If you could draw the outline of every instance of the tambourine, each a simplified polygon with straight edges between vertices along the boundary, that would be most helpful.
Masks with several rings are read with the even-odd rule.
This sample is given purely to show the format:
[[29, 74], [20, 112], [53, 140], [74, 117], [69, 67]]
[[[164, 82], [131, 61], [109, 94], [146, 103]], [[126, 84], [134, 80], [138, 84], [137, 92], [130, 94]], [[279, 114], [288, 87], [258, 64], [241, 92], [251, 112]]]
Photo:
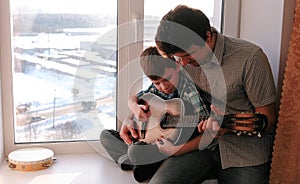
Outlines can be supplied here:
[[54, 157], [54, 153], [52, 150], [45, 148], [25, 148], [23, 149], [19, 149], [11, 152], [8, 156], [8, 167], [14, 170], [25, 171], [33, 171], [45, 169], [53, 165], [55, 159]]

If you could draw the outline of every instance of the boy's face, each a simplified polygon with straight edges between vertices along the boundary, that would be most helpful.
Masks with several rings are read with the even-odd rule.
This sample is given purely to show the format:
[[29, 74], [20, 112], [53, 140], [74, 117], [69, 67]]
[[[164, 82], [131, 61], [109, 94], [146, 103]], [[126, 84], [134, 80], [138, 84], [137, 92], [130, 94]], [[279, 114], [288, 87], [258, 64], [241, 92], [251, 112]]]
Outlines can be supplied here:
[[177, 69], [173, 68], [166, 68], [164, 73], [162, 77], [157, 80], [151, 80], [152, 82], [158, 90], [166, 94], [170, 94], [174, 92], [176, 89], [177, 84], [178, 86], [179, 76], [179, 67], [175, 68]]

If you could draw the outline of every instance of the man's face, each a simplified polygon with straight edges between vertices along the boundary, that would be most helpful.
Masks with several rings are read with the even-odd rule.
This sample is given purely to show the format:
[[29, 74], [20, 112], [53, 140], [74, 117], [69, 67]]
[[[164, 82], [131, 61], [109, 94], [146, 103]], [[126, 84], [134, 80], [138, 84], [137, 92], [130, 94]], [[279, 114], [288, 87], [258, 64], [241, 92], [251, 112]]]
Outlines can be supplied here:
[[179, 77], [179, 73], [178, 69], [170, 68], [166, 68], [164, 73], [162, 77], [157, 80], [151, 80], [152, 82], [158, 90], [166, 94], [170, 94], [174, 92], [176, 89], [177, 84], [178, 86]]
[[182, 52], [176, 53], [175, 52], [174, 57], [178, 63], [184, 66], [188, 64], [195, 67], [199, 66], [202, 62], [206, 60], [208, 56], [211, 51], [210, 47], [206, 44], [203, 46], [201, 46], [193, 44], [186, 52]]

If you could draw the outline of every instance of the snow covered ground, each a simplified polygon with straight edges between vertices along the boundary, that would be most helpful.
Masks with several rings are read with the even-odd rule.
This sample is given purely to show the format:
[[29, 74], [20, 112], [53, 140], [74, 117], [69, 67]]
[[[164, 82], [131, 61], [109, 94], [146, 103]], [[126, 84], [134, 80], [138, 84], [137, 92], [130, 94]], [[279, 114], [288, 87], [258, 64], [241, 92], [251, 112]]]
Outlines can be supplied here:
[[[95, 40], [100, 35], [92, 35], [72, 36], [64, 34], [53, 34], [47, 35], [42, 34], [35, 36], [20, 36], [14, 38], [14, 44], [15, 48], [26, 49], [27, 53], [16, 53], [14, 57], [21, 61], [22, 71], [15, 72], [13, 76], [14, 100], [15, 107], [24, 104], [30, 104], [30, 108], [21, 115], [28, 117], [35, 115], [45, 115], [47, 119], [42, 119], [36, 122], [30, 121], [21, 125], [15, 122], [16, 142], [23, 142], [63, 141], [70, 140], [94, 140], [99, 138], [100, 131], [105, 128], [115, 128], [116, 124], [114, 95], [116, 87], [116, 61], [114, 66], [112, 65], [113, 61], [109, 59], [105, 60], [106, 56], [96, 55], [96, 58], [103, 63], [90, 63], [90, 65], [85, 61], [79, 62], [73, 58], [79, 57], [87, 59], [83, 50], [79, 56], [71, 55], [80, 49], [80, 42]], [[101, 99], [109, 99], [111, 100], [97, 103], [95, 109], [85, 110], [80, 106], [82, 101], [101, 101]], [[108, 75], [98, 72], [103, 68], [112, 67], [109, 71], [112, 75]], [[38, 48], [44, 48], [51, 47], [48, 51], [43, 53], [37, 52]], [[95, 66], [98, 70], [92, 71]], [[67, 49], [66, 53], [61, 49]], [[73, 66], [72, 61], [76, 61]]]

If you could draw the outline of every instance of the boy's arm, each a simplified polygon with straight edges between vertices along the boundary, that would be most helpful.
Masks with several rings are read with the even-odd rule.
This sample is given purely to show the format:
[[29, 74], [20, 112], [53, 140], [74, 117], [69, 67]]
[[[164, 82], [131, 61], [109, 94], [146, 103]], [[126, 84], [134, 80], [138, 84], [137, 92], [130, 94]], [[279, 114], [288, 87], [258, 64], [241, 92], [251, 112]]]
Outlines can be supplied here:
[[136, 119], [140, 121], [146, 121], [149, 117], [151, 114], [149, 110], [148, 111], [149, 107], [150, 106], [141, 104], [138, 103], [138, 99], [136, 95], [133, 95], [129, 97], [128, 102], [128, 106], [133, 113]]
[[124, 141], [126, 144], [130, 145], [132, 143], [132, 139], [137, 139], [138, 137], [138, 135], [135, 129], [135, 124], [133, 120], [133, 114], [130, 114], [125, 120], [122, 125], [120, 131], [120, 136]]
[[133, 111], [136, 105], [138, 105], [138, 99], [136, 95], [132, 95], [130, 96], [129, 97], [128, 102], [128, 106], [133, 113]]

